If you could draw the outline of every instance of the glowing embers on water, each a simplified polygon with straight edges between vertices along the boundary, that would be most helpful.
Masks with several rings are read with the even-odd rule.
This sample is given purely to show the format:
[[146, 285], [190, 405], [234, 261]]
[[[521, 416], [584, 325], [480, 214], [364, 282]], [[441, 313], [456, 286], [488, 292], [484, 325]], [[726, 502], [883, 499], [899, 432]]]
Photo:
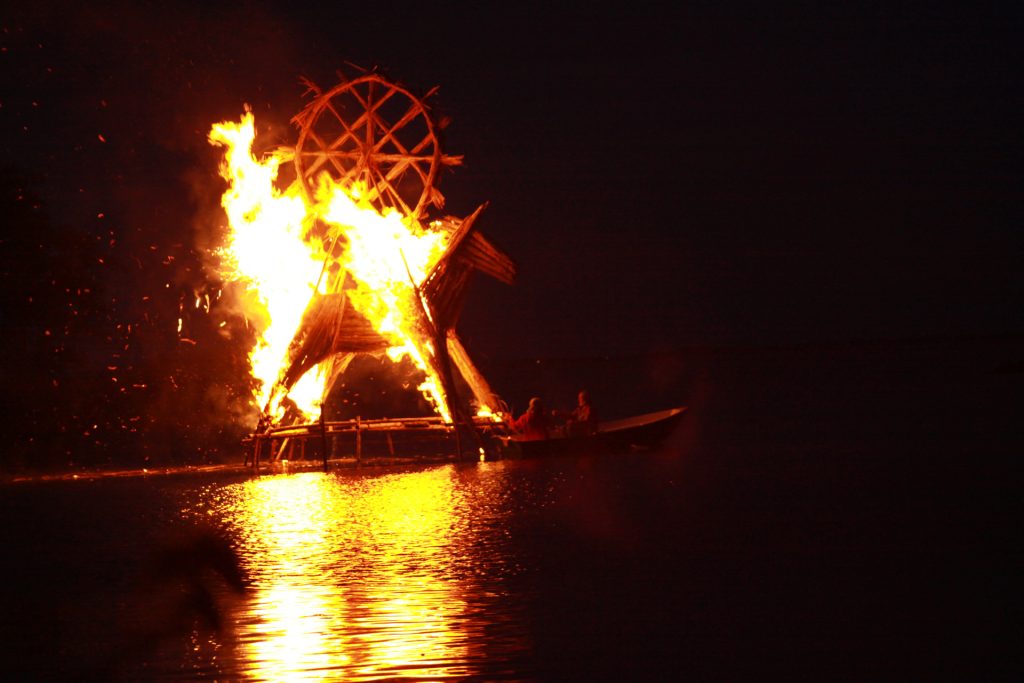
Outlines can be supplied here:
[[[345, 297], [387, 343], [389, 356], [395, 361], [407, 355], [427, 377], [419, 387], [445, 420], [451, 421], [441, 383], [428, 359], [434, 354], [429, 314], [418, 288], [444, 253], [448, 232], [423, 228], [416, 219], [391, 210], [382, 214], [363, 198], [366, 188], [341, 186], [324, 173], [318, 179], [314, 198], [305, 197], [298, 180], [282, 192], [275, 185], [282, 157], [274, 153], [259, 161], [252, 154], [255, 131], [253, 115], [247, 112], [238, 123], [219, 123], [210, 132], [210, 143], [226, 147], [221, 173], [230, 185], [221, 199], [229, 220], [229, 236], [222, 252], [225, 278], [244, 283], [250, 293], [247, 314], [261, 334], [250, 358], [253, 376], [261, 383], [257, 401], [275, 421], [283, 415], [285, 392], [278, 389], [289, 361], [289, 350], [313, 296], [334, 293]], [[321, 363], [287, 388], [287, 396], [309, 420], [317, 416], [327, 377]]]

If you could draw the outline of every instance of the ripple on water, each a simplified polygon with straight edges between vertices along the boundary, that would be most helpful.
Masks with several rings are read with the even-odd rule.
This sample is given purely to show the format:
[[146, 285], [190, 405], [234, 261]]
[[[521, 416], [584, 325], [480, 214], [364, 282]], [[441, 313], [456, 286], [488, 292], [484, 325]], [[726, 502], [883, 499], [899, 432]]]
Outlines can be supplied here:
[[513, 499], [522, 504], [523, 495], [511, 496], [501, 467], [462, 467], [447, 465], [434, 468], [376, 475], [306, 473], [256, 478], [205, 490], [198, 507], [222, 523], [235, 540], [252, 587], [247, 597], [232, 608], [231, 621], [235, 624], [233, 669], [255, 679], [278, 680], [286, 678], [368, 680], [390, 677], [445, 679], [500, 675], [500, 665], [528, 651], [525, 632], [503, 585], [519, 571], [507, 558], [507, 517], [514, 512]]

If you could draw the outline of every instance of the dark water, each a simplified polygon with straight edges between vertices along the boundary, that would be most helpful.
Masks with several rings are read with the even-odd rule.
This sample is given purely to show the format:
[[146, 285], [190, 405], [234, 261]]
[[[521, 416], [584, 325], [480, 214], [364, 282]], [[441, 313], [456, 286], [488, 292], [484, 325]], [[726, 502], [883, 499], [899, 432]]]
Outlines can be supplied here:
[[[820, 680], [1021, 679], [1015, 653], [1021, 637], [1020, 604], [1014, 593], [1023, 567], [1016, 520], [1020, 517], [1022, 346], [1012, 339], [709, 352], [689, 358], [645, 358], [646, 377], [679, 385], [645, 385], [641, 402], [673, 389], [685, 394], [692, 411], [664, 449], [651, 453], [258, 477], [181, 476], [7, 485], [1, 489], [3, 521], [2, 644], [4, 671], [13, 679], [427, 680], [678, 680], [790, 678]], [[224, 538], [237, 554], [244, 588], [233, 589], [233, 565], [211, 538]]]

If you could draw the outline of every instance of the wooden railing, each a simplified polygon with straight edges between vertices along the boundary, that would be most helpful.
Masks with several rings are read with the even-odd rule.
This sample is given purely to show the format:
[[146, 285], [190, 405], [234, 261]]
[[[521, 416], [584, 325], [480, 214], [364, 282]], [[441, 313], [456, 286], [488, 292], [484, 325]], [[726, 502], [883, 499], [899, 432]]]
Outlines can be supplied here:
[[[360, 418], [338, 421], [328, 421], [273, 427], [261, 433], [255, 433], [243, 440], [246, 452], [245, 465], [258, 469], [262, 461], [279, 461], [287, 453], [295, 456], [291, 460], [307, 460], [307, 445], [310, 440], [319, 440], [320, 459], [326, 471], [329, 457], [338, 436], [354, 434], [355, 442], [352, 456], [358, 464], [364, 460], [363, 436], [372, 434], [383, 435], [391, 458], [397, 456], [393, 436], [412, 437], [417, 435], [453, 440], [455, 456], [464, 456], [460, 440], [460, 432], [456, 425], [434, 415], [433, 417], [364, 419]], [[483, 455], [491, 438], [506, 432], [505, 425], [486, 418], [474, 417], [469, 430], [476, 439], [476, 448], [470, 452]]]

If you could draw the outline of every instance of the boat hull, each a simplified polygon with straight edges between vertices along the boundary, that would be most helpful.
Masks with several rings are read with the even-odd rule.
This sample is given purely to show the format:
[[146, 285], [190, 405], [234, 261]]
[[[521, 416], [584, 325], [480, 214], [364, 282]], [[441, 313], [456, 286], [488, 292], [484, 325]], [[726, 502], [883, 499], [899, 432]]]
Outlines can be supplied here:
[[500, 438], [502, 457], [513, 458], [549, 457], [563, 455], [607, 454], [651, 449], [659, 445], [675, 430], [686, 411], [686, 407], [678, 407], [619, 420], [600, 423], [596, 435], [559, 437], [540, 440], [525, 440], [515, 436]]

